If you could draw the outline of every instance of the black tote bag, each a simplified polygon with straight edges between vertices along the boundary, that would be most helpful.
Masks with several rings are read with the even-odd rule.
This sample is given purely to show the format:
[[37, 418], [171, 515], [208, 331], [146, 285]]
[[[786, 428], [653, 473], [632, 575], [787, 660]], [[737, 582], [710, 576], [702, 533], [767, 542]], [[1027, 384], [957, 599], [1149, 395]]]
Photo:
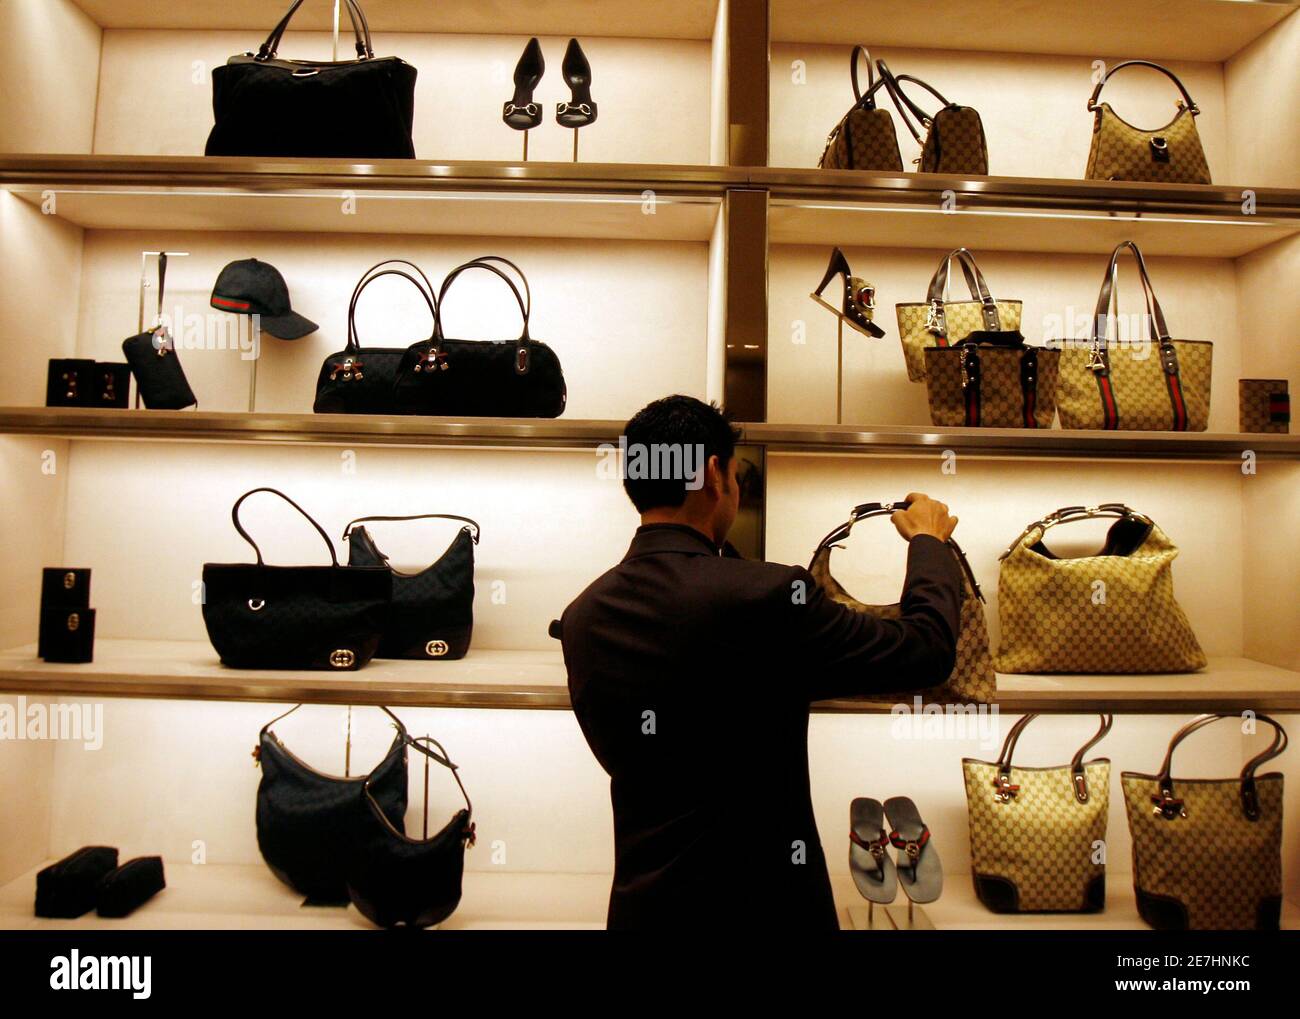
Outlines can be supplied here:
[[260, 731], [255, 755], [262, 772], [256, 799], [256, 830], [259, 849], [269, 868], [281, 881], [305, 895], [312, 904], [339, 904], [348, 902], [346, 874], [358, 841], [374, 822], [370, 810], [402, 830], [408, 799], [407, 760], [408, 733], [400, 719], [385, 707], [380, 708], [392, 719], [397, 733], [384, 758], [367, 775], [336, 777], [314, 769], [291, 752], [273, 731], [271, 727], [302, 705], [298, 705], [266, 724]]
[[349, 565], [390, 568], [389, 557], [380, 551], [364, 523], [443, 519], [462, 521], [464, 525], [440, 557], [418, 573], [410, 574], [393, 570], [393, 597], [377, 657], [400, 659], [460, 659], [467, 653], [472, 635], [474, 587], [474, 547], [479, 542], [480, 526], [470, 518], [445, 514], [424, 514], [411, 516], [367, 516], [350, 521], [342, 538], [348, 543]]
[[[355, 320], [356, 308], [362, 291], [374, 280], [386, 275], [401, 276], [417, 288], [429, 307], [432, 321], [430, 343], [436, 335], [437, 319], [437, 298], [427, 277], [415, 264], [402, 259], [391, 259], [374, 265], [364, 273], [353, 292], [348, 310], [348, 337], [345, 349], [327, 356], [318, 375], [313, 411], [317, 413], [386, 414], [407, 413], [397, 407], [395, 399], [396, 382], [400, 365], [407, 356], [409, 347], [360, 347]], [[381, 268], [393, 264], [408, 265], [419, 276], [418, 280], [403, 270]]]
[[276, 59], [282, 33], [304, 0], [296, 0], [257, 51], [230, 57], [226, 64], [212, 70], [214, 123], [204, 153], [210, 156], [296, 156], [357, 159], [414, 158], [412, 131], [416, 69], [397, 57], [375, 58], [365, 14], [354, 0], [345, 0], [353, 27], [357, 59], [337, 62]]
[[[331, 542], [322, 527], [293, 500], [274, 488], [256, 488], [240, 496], [231, 510], [236, 531], [253, 547], [257, 557], [256, 564], [205, 564], [203, 568], [204, 599], [201, 613], [211, 642], [225, 665], [236, 668], [349, 671], [363, 667], [377, 652], [392, 597], [391, 572], [385, 567], [341, 567]], [[286, 500], [314, 526], [329, 550], [332, 566], [272, 566], [264, 563], [262, 553], [239, 521], [239, 508], [249, 496], [265, 491]]]
[[[562, 415], [568, 395], [559, 358], [548, 345], [530, 338], [531, 295], [525, 276], [513, 262], [499, 256], [482, 256], [454, 268], [444, 280], [437, 299], [434, 337], [410, 347], [397, 373], [397, 406], [402, 413], [467, 417], [519, 417], [552, 418]], [[494, 273], [509, 286], [521, 312], [522, 330], [518, 340], [480, 341], [445, 338], [441, 316], [449, 289], [465, 271], [478, 268]], [[524, 296], [512, 280], [495, 263], [504, 264], [517, 273], [524, 287]]]

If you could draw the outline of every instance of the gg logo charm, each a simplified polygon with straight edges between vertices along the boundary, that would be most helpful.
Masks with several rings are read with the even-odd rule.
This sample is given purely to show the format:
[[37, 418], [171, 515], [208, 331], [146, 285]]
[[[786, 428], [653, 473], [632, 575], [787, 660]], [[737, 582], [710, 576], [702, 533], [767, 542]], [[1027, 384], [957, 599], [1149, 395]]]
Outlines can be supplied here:
[[441, 657], [446, 655], [449, 650], [449, 646], [445, 641], [439, 640], [432, 640], [427, 643], [425, 649], [429, 657]]
[[329, 659], [329, 663], [332, 667], [342, 669], [350, 668], [356, 663], [356, 656], [354, 652], [349, 649], [339, 649], [332, 652]]

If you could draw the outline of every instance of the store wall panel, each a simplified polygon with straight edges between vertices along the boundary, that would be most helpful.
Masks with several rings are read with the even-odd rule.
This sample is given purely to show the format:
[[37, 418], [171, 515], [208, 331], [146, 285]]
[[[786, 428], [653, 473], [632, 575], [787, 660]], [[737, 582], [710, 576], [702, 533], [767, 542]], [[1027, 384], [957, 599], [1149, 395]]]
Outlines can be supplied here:
[[[210, 307], [211, 290], [224, 264], [251, 256], [273, 264], [285, 276], [294, 308], [320, 326], [318, 331], [293, 342], [263, 335], [257, 381], [257, 410], [310, 413], [322, 361], [346, 345], [348, 301], [364, 271], [386, 258], [406, 258], [420, 266], [438, 288], [449, 269], [480, 254], [495, 253], [514, 260], [527, 275], [532, 295], [531, 337], [549, 344], [561, 360], [568, 389], [565, 417], [625, 419], [650, 400], [675, 391], [705, 396], [708, 349], [709, 256], [707, 243], [320, 234], [166, 233], [88, 230], [79, 347], [82, 356], [120, 357], [120, 342], [137, 330], [141, 250], [186, 250], [191, 254], [169, 263], [165, 301], [184, 367], [203, 410], [247, 410], [251, 368], [248, 321]], [[520, 312], [512, 294], [500, 278], [486, 271], [470, 271], [459, 277], [447, 297], [444, 321], [447, 336], [486, 340], [514, 339], [520, 332]], [[390, 275], [367, 287], [358, 305], [357, 322], [361, 346], [403, 346], [429, 338], [432, 323], [427, 305], [408, 281]], [[153, 320], [156, 292], [148, 291], [145, 324]], [[614, 365], [636, 365], [635, 371], [613, 371]]]
[[72, 0], [6, 0], [0, 7], [0, 94], [5, 97], [4, 117], [0, 118], [0, 153], [89, 153], [93, 146], [102, 31]]
[[1249, 603], [1244, 618], [1244, 641], [1247, 655], [1285, 668], [1300, 669], [1300, 578], [1292, 556], [1300, 545], [1300, 465], [1293, 463], [1264, 463], [1257, 465], [1257, 472], [1246, 476], [1243, 485], [1243, 534], [1244, 586]]
[[48, 739], [27, 739], [28, 710], [36, 699], [28, 697], [0, 696], [0, 710], [23, 726], [21, 732], [0, 740], [0, 800], [5, 837], [0, 840], [0, 882], [8, 882], [48, 859], [50, 854], [49, 836], [52, 817], [51, 808], [56, 744]]
[[[336, 538], [354, 517], [442, 512], [467, 516], [481, 524], [482, 540], [476, 550], [474, 648], [559, 649], [546, 627], [590, 581], [622, 558], [637, 520], [616, 473], [596, 451], [483, 451], [452, 449], [210, 446], [203, 450], [202, 470], [196, 469], [196, 447], [187, 444], [76, 443], [66, 553], [70, 560], [94, 568], [100, 637], [207, 640], [194, 590], [205, 562], [252, 562], [252, 552], [231, 525], [230, 506], [245, 490], [273, 485], [295, 499]], [[241, 516], [270, 563], [327, 564], [322, 540], [291, 508], [269, 495], [247, 502]], [[399, 569], [424, 568], [440, 555], [456, 530], [452, 523], [375, 524], [376, 541]]]
[[[769, 295], [769, 421], [835, 424], [836, 396], [837, 319], [808, 298], [824, 274], [831, 246], [779, 246], [771, 250]], [[925, 301], [929, 282], [946, 251], [855, 247], [844, 250], [854, 273], [877, 285], [876, 321], [887, 335], [872, 340], [851, 329], [844, 329], [844, 423], [883, 425], [930, 424], [925, 383], [908, 383], [898, 332], [895, 304]], [[1256, 347], [1257, 339], [1239, 325], [1237, 277], [1231, 260], [1152, 257], [1146, 263], [1173, 336], [1215, 342], [1209, 431], [1237, 431], [1237, 385], [1246, 349]], [[1035, 345], [1065, 335], [1087, 337], [1108, 256], [974, 251], [994, 297], [1024, 301], [1021, 331]], [[1119, 272], [1121, 337], [1144, 337], [1142, 293], [1131, 256], [1124, 256]], [[952, 299], [969, 299], [958, 273], [951, 289]], [[832, 303], [839, 301], [840, 283], [834, 280], [825, 291]], [[954, 247], [963, 243], [958, 220], [952, 236]]]
[[[261, 773], [251, 756], [260, 728], [292, 705], [107, 700], [104, 704], [104, 746], [93, 751], [71, 742], [59, 743], [53, 781], [55, 802], [49, 848], [56, 856], [88, 843], [117, 845], [124, 855], [162, 854], [169, 868], [196, 865], [197, 853], [209, 864], [259, 863], [254, 810]], [[473, 804], [478, 842], [465, 856], [471, 870], [598, 872], [612, 870], [613, 850], [607, 779], [588, 750], [573, 715], [567, 712], [477, 711], [396, 708], [411, 735], [433, 735], [454, 759]], [[343, 775], [347, 717], [343, 707], [307, 706], [274, 727], [291, 751], [326, 773]], [[381, 758], [393, 739], [393, 727], [377, 708], [355, 708], [352, 715], [352, 774], [364, 773]], [[436, 831], [464, 804], [451, 776], [435, 764], [430, 770], [430, 831]], [[409, 765], [408, 832], [418, 833], [422, 828], [423, 766], [413, 753]]]
[[[999, 462], [957, 456], [947, 461], [938, 450], [932, 459], [883, 459], [775, 454], [768, 457], [767, 554], [774, 561], [807, 565], [820, 538], [846, 519], [852, 507], [862, 502], [899, 500], [910, 492], [924, 492], [947, 503], [960, 521], [956, 535], [982, 588], [992, 647], [998, 645], [998, 557], [1026, 525], [1061, 506], [1119, 501], [1151, 516], [1181, 551], [1173, 567], [1176, 595], [1208, 655], [1240, 656], [1243, 648], [1243, 612], [1254, 611], [1261, 593], [1243, 589], [1241, 504], [1242, 477], [1236, 465], [1183, 465], [1158, 471], [1143, 463]], [[831, 570], [844, 587], [865, 602], [896, 602], [905, 572], [906, 547], [885, 519], [860, 524], [844, 550], [834, 553]], [[1101, 547], [1109, 520], [1099, 519], [1064, 525], [1052, 531], [1046, 544], [1061, 555], [1084, 555]], [[1195, 676], [1152, 679], [1173, 684], [1196, 684]]]
[[[881, 49], [871, 56], [884, 59], [895, 74], [907, 72], [926, 81], [952, 102], [973, 107], [980, 113], [987, 140], [990, 172], [999, 176], [1081, 179], [1086, 166], [1094, 117], [1085, 109], [1094, 84], [1094, 60], [1101, 60], [1108, 67], [1137, 54], [1080, 56]], [[849, 75], [850, 45], [777, 44], [771, 47], [771, 119], [770, 166], [815, 168], [829, 134], [854, 101]], [[1167, 65], [1181, 78], [1201, 111], [1197, 125], [1214, 181], [1229, 182], [1230, 173], [1222, 65], [1207, 63], [1172, 62]], [[1167, 124], [1176, 112], [1177, 89], [1159, 73], [1138, 68], [1122, 71], [1106, 85], [1103, 96], [1127, 122], [1152, 129]], [[878, 103], [892, 113], [906, 170], [920, 150], [881, 88]], [[939, 101], [912, 85], [908, 94], [927, 112], [933, 112]]]
[[1228, 117], [1229, 163], [1232, 180], [1258, 187], [1295, 188], [1300, 181], [1300, 119], [1292, 115], [1278, 115], [1300, 92], [1300, 62], [1295, 58], [1300, 49], [1300, 13], [1294, 13], [1234, 55], [1225, 65], [1225, 88]]
[[[598, 106], [598, 121], [580, 130], [579, 157], [583, 162], [606, 162], [708, 164], [710, 156], [710, 102], [711, 47], [705, 40], [636, 40], [584, 37], [581, 41], [592, 67], [592, 95]], [[201, 155], [213, 122], [211, 71], [233, 55], [257, 49], [265, 35], [247, 32], [106, 30], [94, 151], [101, 153]], [[417, 158], [441, 160], [516, 160], [522, 156], [523, 135], [501, 122], [502, 104], [513, 96], [512, 75], [528, 37], [375, 33], [376, 55], [398, 55], [417, 68], [413, 138]], [[533, 97], [543, 106], [543, 123], [529, 134], [529, 159], [567, 162], [573, 158], [573, 132], [555, 123], [555, 103], [572, 98], [560, 72], [567, 38], [541, 38], [547, 70]], [[329, 60], [331, 53], [330, 34], [287, 32], [278, 51], [282, 58]], [[351, 53], [351, 39], [339, 43], [344, 60]]]

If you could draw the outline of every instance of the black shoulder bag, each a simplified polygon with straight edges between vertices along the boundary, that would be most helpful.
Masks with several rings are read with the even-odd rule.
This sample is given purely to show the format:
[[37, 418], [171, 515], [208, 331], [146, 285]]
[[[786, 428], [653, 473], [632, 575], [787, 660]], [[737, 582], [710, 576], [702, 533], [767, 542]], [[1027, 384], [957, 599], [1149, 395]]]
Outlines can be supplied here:
[[375, 58], [365, 14], [355, 0], [345, 0], [353, 28], [357, 59], [336, 62], [277, 59], [276, 54], [285, 28], [304, 0], [296, 0], [257, 51], [230, 57], [225, 65], [212, 70], [214, 123], [204, 154], [211, 156], [302, 156], [362, 159], [414, 158], [412, 132], [416, 68], [397, 57]]
[[[224, 665], [237, 668], [271, 669], [354, 670], [363, 667], [376, 653], [387, 618], [392, 595], [391, 572], [385, 567], [341, 567], [329, 536], [305, 510], [282, 492], [272, 488], [256, 488], [242, 495], [231, 509], [235, 530], [253, 547], [258, 560], [253, 564], [205, 564], [203, 568], [204, 598], [202, 612], [209, 637]], [[247, 497], [264, 491], [283, 498], [313, 525], [330, 551], [331, 566], [272, 566], [264, 563], [262, 553], [239, 521], [239, 508]]]
[[[461, 898], [465, 846], [475, 844], [475, 827], [472, 821], [472, 805], [455, 765], [439, 742], [429, 737], [407, 739], [407, 746], [426, 756], [425, 836], [417, 840], [406, 835], [400, 821], [396, 823], [380, 801], [374, 774], [364, 782], [364, 797], [370, 813], [356, 839], [347, 873], [347, 893], [355, 907], [375, 924], [389, 928], [399, 926], [426, 927], [442, 922], [455, 910]], [[434, 760], [451, 771], [467, 806], [457, 811], [439, 832], [430, 837], [427, 833], [427, 760]]]
[[359, 835], [372, 824], [371, 809], [393, 826], [403, 827], [408, 797], [406, 748], [411, 740], [402, 722], [388, 708], [380, 707], [393, 720], [397, 733], [383, 760], [368, 775], [336, 777], [316, 770], [289, 751], [270, 728], [302, 705], [298, 705], [263, 726], [254, 755], [263, 771], [257, 794], [256, 819], [258, 846], [268, 867], [282, 881], [307, 897], [314, 904], [338, 904], [348, 902], [346, 872]]
[[151, 329], [124, 340], [122, 348], [136, 382], [138, 391], [147, 409], [182, 409], [198, 403], [189, 385], [176, 353], [172, 336], [162, 322], [163, 301], [167, 260], [167, 253], [161, 253], [158, 264], [158, 315], [156, 323]]
[[[549, 346], [530, 337], [531, 296], [526, 277], [513, 262], [499, 256], [482, 256], [453, 269], [444, 280], [438, 296], [433, 338], [410, 347], [397, 372], [397, 401], [400, 412], [463, 417], [520, 417], [553, 418], [562, 415], [568, 395], [559, 358]], [[442, 317], [446, 296], [453, 283], [468, 269], [482, 269], [494, 273], [508, 285], [517, 302], [522, 318], [522, 330], [518, 340], [478, 341], [445, 338]], [[523, 284], [524, 294], [495, 263], [502, 263], [515, 271]]]
[[[398, 414], [394, 394], [399, 367], [408, 352], [408, 347], [360, 347], [355, 320], [355, 311], [362, 292], [372, 281], [387, 275], [401, 276], [418, 289], [430, 311], [432, 320], [430, 343], [437, 334], [437, 298], [427, 277], [414, 263], [401, 259], [390, 259], [370, 267], [358, 281], [349, 303], [347, 344], [342, 351], [327, 356], [318, 375], [313, 411], [317, 413]], [[382, 267], [395, 264], [408, 266], [418, 275], [419, 279], [400, 269]]]
[[342, 537], [348, 544], [350, 566], [391, 568], [389, 558], [379, 550], [364, 523], [439, 519], [456, 520], [465, 523], [441, 557], [418, 573], [410, 574], [392, 570], [393, 596], [377, 657], [401, 659], [460, 659], [467, 653], [472, 634], [474, 587], [474, 548], [480, 537], [479, 524], [463, 516], [442, 514], [423, 514], [411, 516], [367, 516], [350, 521]]

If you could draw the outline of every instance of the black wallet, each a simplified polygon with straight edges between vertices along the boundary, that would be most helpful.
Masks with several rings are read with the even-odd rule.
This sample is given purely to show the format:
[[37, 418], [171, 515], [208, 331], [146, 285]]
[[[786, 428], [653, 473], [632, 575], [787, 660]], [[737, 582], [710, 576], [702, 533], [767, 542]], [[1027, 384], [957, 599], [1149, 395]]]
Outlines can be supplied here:
[[118, 852], [115, 848], [100, 846], [86, 846], [39, 871], [36, 881], [35, 915], [39, 917], [66, 919], [77, 918], [97, 907], [101, 879], [117, 868]]
[[100, 407], [126, 408], [129, 399], [130, 366], [126, 363], [99, 362], [89, 359], [62, 358], [49, 360], [45, 406]]
[[108, 918], [120, 918], [128, 915], [166, 887], [162, 858], [156, 856], [134, 858], [104, 876], [100, 884], [98, 900], [98, 916]]
[[122, 348], [136, 382], [139, 395], [148, 409], [181, 409], [197, 404], [197, 400], [184, 374], [171, 337], [161, 323], [167, 261], [166, 252], [159, 256], [158, 312], [160, 324], [123, 342]]

